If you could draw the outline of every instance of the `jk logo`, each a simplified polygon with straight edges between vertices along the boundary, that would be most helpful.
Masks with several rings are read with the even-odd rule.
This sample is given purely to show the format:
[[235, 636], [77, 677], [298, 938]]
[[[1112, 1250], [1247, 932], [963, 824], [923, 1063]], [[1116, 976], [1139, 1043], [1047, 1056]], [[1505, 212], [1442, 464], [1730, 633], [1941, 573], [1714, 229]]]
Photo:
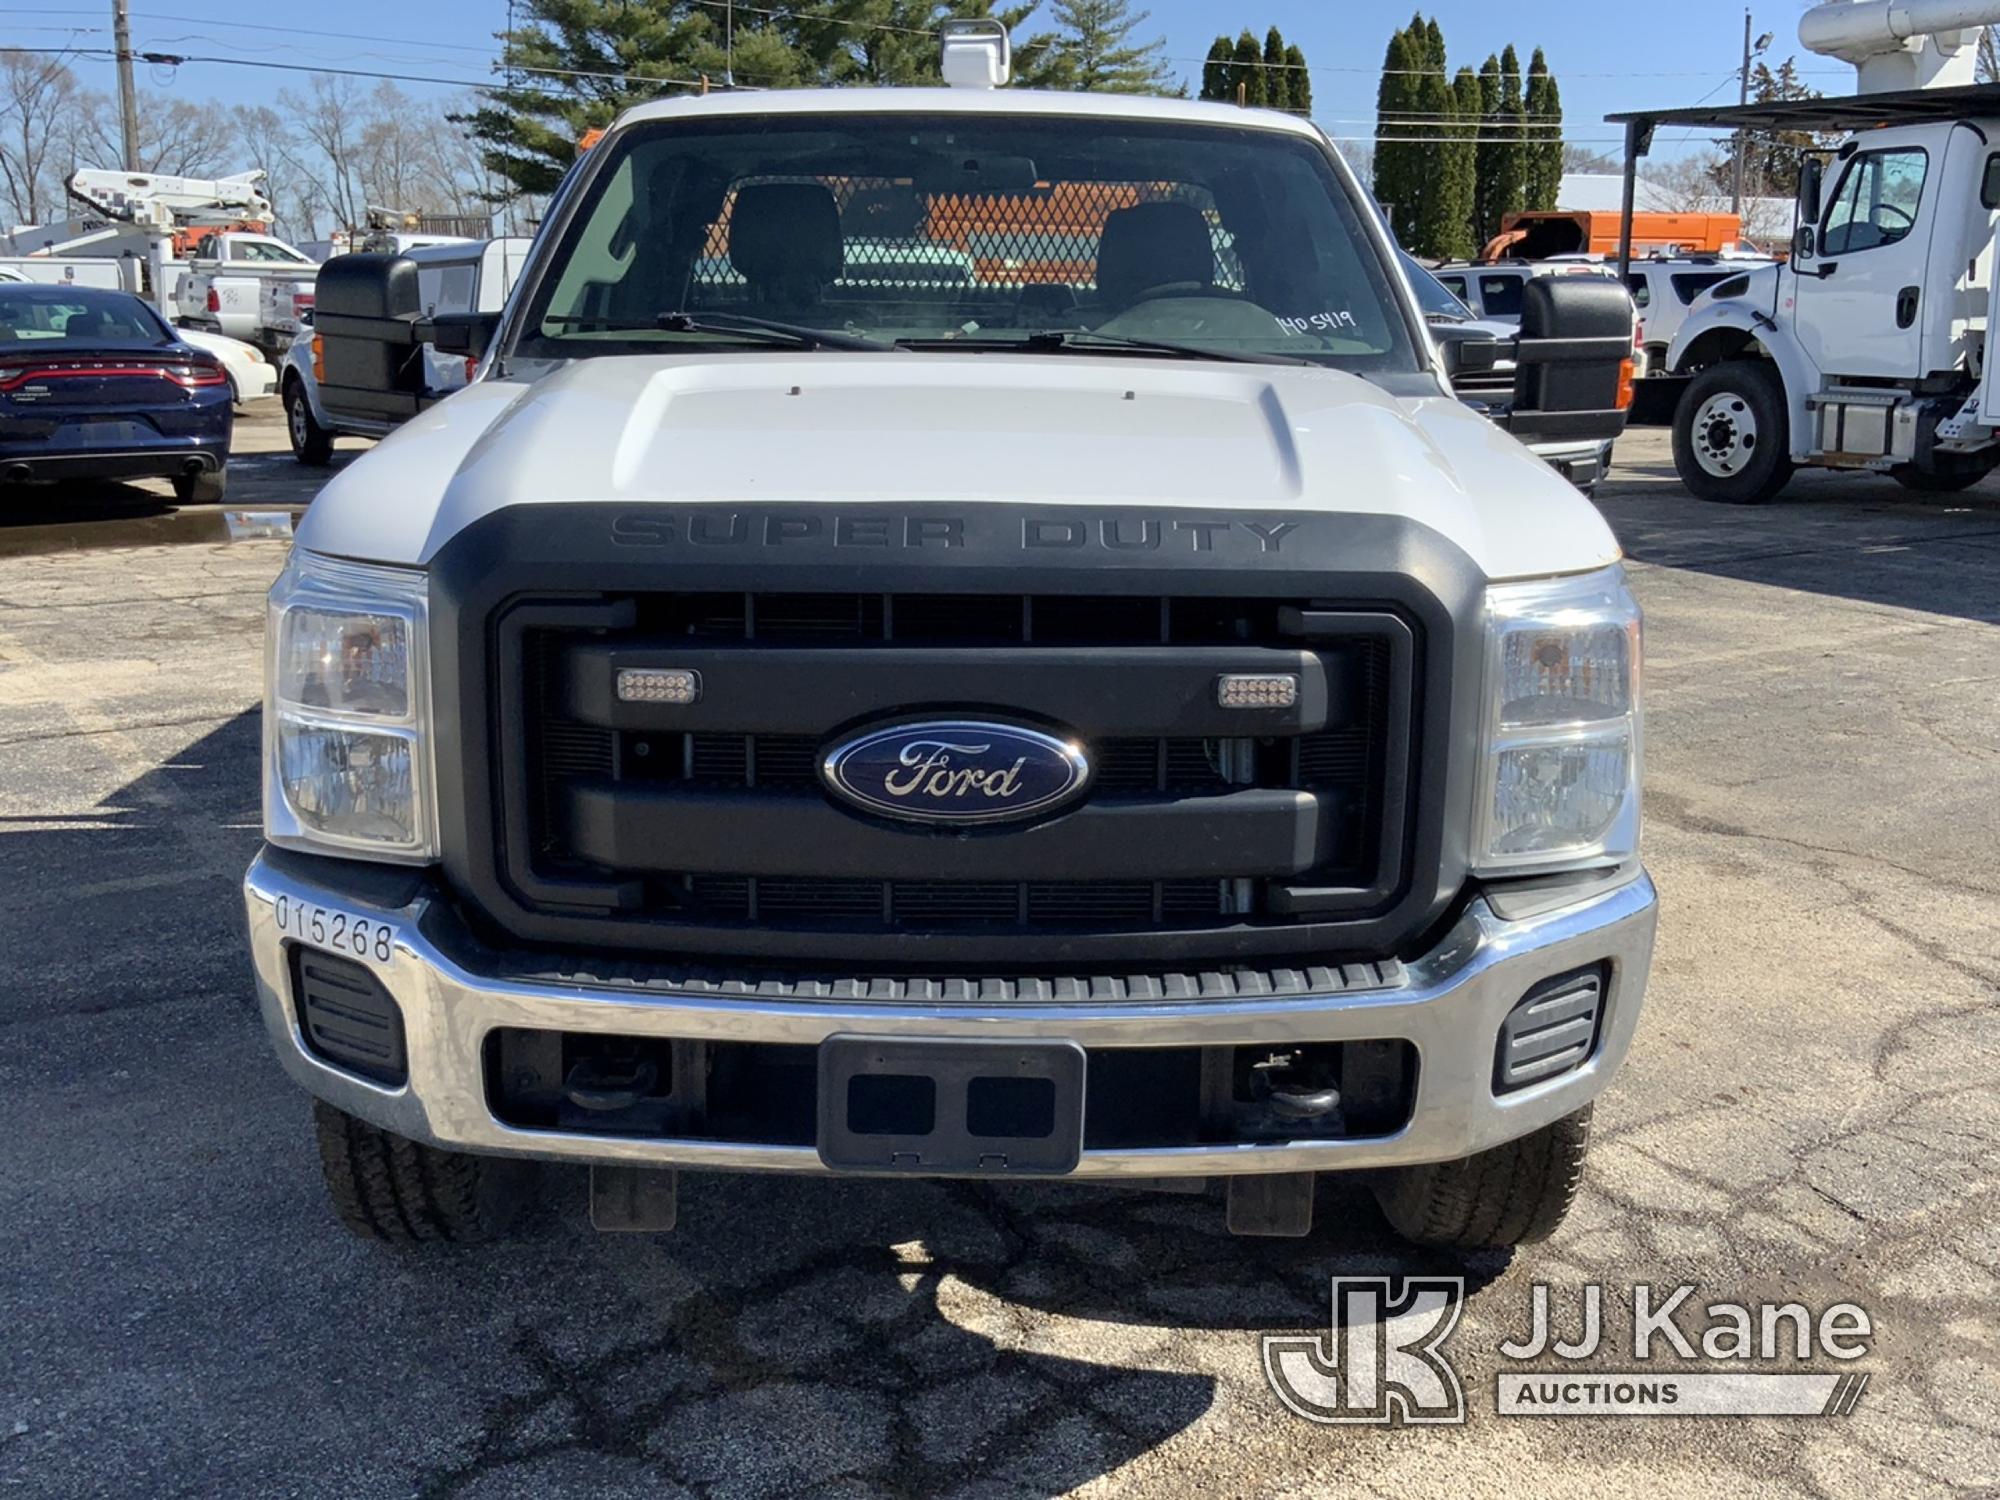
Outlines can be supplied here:
[[1332, 1324], [1328, 1340], [1310, 1335], [1265, 1335], [1261, 1342], [1267, 1382], [1287, 1408], [1307, 1420], [1320, 1423], [1462, 1424], [1465, 1419], [1464, 1392], [1456, 1371], [1440, 1351], [1458, 1322], [1464, 1289], [1463, 1277], [1336, 1277], [1331, 1280]]

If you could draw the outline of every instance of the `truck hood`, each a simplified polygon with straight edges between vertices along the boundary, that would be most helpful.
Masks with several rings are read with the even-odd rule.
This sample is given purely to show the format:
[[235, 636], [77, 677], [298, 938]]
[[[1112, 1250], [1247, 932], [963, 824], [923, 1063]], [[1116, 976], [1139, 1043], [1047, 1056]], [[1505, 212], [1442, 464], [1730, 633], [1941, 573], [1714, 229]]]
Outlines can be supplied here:
[[330, 555], [419, 566], [464, 527], [505, 506], [601, 502], [805, 505], [907, 500], [924, 504], [1067, 503], [1217, 512], [1305, 510], [1402, 516], [1431, 527], [1465, 551], [1490, 579], [1584, 570], [1615, 560], [1619, 547], [1593, 506], [1518, 443], [1447, 395], [1399, 398], [1356, 376], [1321, 369], [1076, 356], [813, 354], [606, 358], [568, 364], [533, 380], [482, 380], [431, 408], [335, 476], [315, 500], [298, 532], [298, 545]]
[[1683, 356], [1696, 338], [1713, 326], [1743, 327], [1754, 312], [1773, 314], [1779, 307], [1780, 281], [1787, 268], [1777, 263], [1750, 263], [1740, 273], [1699, 292], [1690, 304], [1686, 317], [1675, 332], [1668, 353], [1668, 370], [1678, 370]]

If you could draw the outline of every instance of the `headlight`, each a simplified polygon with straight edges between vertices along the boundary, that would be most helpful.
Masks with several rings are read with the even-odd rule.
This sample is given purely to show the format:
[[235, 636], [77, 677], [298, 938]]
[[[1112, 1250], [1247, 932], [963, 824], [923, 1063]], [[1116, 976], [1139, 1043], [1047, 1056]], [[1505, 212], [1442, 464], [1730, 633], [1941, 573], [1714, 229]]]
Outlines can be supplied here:
[[1484, 875], [1528, 873], [1553, 867], [1612, 864], [1637, 855], [1640, 831], [1641, 714], [1640, 707], [1640, 612], [1618, 567], [1574, 578], [1494, 586], [1488, 590], [1487, 717], [1474, 865]]
[[279, 845], [414, 864], [437, 858], [429, 695], [425, 577], [416, 571], [340, 562], [296, 550], [270, 594], [267, 635], [264, 802], [266, 838]]

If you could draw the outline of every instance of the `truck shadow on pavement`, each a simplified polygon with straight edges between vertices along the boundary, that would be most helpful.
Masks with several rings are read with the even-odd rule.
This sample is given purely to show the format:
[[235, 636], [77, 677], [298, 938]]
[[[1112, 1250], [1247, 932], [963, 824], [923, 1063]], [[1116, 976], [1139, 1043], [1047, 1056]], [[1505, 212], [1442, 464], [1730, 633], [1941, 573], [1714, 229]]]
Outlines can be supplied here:
[[1598, 505], [1628, 554], [1637, 563], [1987, 622], [2000, 622], [2000, 591], [1992, 582], [2000, 567], [2000, 478], [1988, 479], [1960, 494], [1914, 495], [1888, 476], [1802, 471], [1774, 503], [1743, 508], [1693, 500], [1679, 485], [1670, 460], [1618, 465]]
[[[1044, 1184], [684, 1174], [680, 1228], [668, 1235], [598, 1235], [587, 1227], [582, 1169], [546, 1168], [541, 1199], [512, 1239], [490, 1247], [393, 1247], [350, 1240], [322, 1197], [304, 1099], [274, 1064], [251, 1002], [236, 881], [255, 845], [259, 714], [251, 709], [211, 731], [81, 814], [0, 836], [0, 924], [18, 964], [1, 1013], [0, 1069], [22, 1086], [0, 1112], [17, 1126], [25, 1163], [9, 1202], [46, 1231], [19, 1242], [18, 1288], [76, 1285], [76, 1296], [27, 1301], [21, 1343], [157, 1382], [155, 1426], [131, 1430], [123, 1402], [97, 1409], [90, 1380], [46, 1373], [42, 1387], [74, 1407], [67, 1443], [33, 1452], [52, 1494], [71, 1464], [101, 1464], [210, 1492], [649, 1495], [732, 1497], [905, 1495], [1054, 1496], [1144, 1457], [1219, 1407], [1292, 1423], [1261, 1377], [1258, 1335], [1326, 1330], [1330, 1275], [1432, 1271], [1484, 1286], [1509, 1260], [1416, 1254], [1392, 1239], [1358, 1178], [1322, 1183], [1317, 1234], [1305, 1241], [1230, 1237], [1220, 1196]], [[57, 1212], [103, 1151], [140, 1150], [145, 1172], [89, 1213]], [[123, 1079], [88, 1139], [55, 1128], [75, 1077]], [[78, 1284], [64, 1268], [82, 1255], [100, 1269]], [[154, 1225], [180, 1225], [164, 1248]]]
[[1358, 1184], [1321, 1188], [1321, 1232], [1306, 1241], [1232, 1238], [1219, 1196], [1078, 1187], [683, 1175], [683, 1226], [670, 1235], [583, 1239], [581, 1170], [560, 1169], [564, 1181], [528, 1234], [574, 1274], [585, 1263], [625, 1284], [628, 1317], [665, 1281], [680, 1292], [648, 1337], [576, 1340], [575, 1306], [517, 1309], [512, 1350], [534, 1379], [486, 1408], [465, 1461], [427, 1475], [419, 1492], [431, 1496], [502, 1493], [555, 1480], [637, 1478], [641, 1469], [707, 1495], [851, 1494], [1055, 1496], [1143, 1456], [1198, 1421], [1220, 1400], [1269, 1403], [1275, 1421], [1295, 1421], [1261, 1385], [1258, 1335], [1326, 1330], [1331, 1274], [1438, 1272], [1483, 1288], [1510, 1258], [1425, 1256], [1393, 1240]]

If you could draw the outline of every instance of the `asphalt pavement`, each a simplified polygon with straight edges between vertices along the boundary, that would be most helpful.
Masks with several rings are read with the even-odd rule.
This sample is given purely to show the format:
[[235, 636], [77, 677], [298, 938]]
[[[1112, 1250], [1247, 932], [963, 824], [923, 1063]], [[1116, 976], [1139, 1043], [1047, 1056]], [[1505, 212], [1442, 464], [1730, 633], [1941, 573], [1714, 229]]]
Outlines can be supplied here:
[[[1598, 1108], [1598, 1142], [1578, 1211], [1549, 1244], [1465, 1261], [1399, 1250], [1354, 1184], [1328, 1183], [1311, 1242], [1232, 1240], [1218, 1198], [1060, 1187], [686, 1176], [673, 1235], [599, 1237], [585, 1226], [580, 1172], [550, 1171], [545, 1204], [507, 1245], [406, 1252], [347, 1239], [323, 1206], [305, 1099], [281, 1077], [253, 1011], [236, 880], [257, 844], [261, 595], [285, 556], [282, 541], [229, 542], [221, 515], [177, 510], [159, 486], [42, 497], [0, 520], [0, 1484], [21, 1495], [1007, 1497], [1126, 1493], [1154, 1496], [1920, 1497], [2000, 1487], [2000, 878], [2000, 479], [1949, 499], [1912, 497], [1884, 479], [1807, 475], [1778, 504], [1747, 511], [1698, 506], [1674, 482], [1661, 431], [1628, 433], [1599, 502], [1624, 541], [1647, 616], [1647, 858], [1665, 901], [1655, 973], [1631, 1061]], [[1496, 1345], [1527, 1330], [1533, 1285], [1547, 1283], [1572, 1331], [1581, 1287], [1605, 1287], [1607, 1344], [1592, 1368], [1628, 1370], [1631, 1289], [1698, 1284], [1681, 1325], [1699, 1332], [1704, 1302], [1858, 1303], [1872, 1320], [1865, 1395], [1845, 1418], [1519, 1418], [1495, 1414]], [[1259, 1335], [1325, 1330], [1329, 1277], [1399, 1271], [1466, 1276], [1470, 1287], [1450, 1346], [1469, 1398], [1463, 1427], [1314, 1426], [1283, 1409], [1263, 1379]], [[229, 510], [304, 504], [320, 479], [285, 455], [274, 409], [242, 423]]]

